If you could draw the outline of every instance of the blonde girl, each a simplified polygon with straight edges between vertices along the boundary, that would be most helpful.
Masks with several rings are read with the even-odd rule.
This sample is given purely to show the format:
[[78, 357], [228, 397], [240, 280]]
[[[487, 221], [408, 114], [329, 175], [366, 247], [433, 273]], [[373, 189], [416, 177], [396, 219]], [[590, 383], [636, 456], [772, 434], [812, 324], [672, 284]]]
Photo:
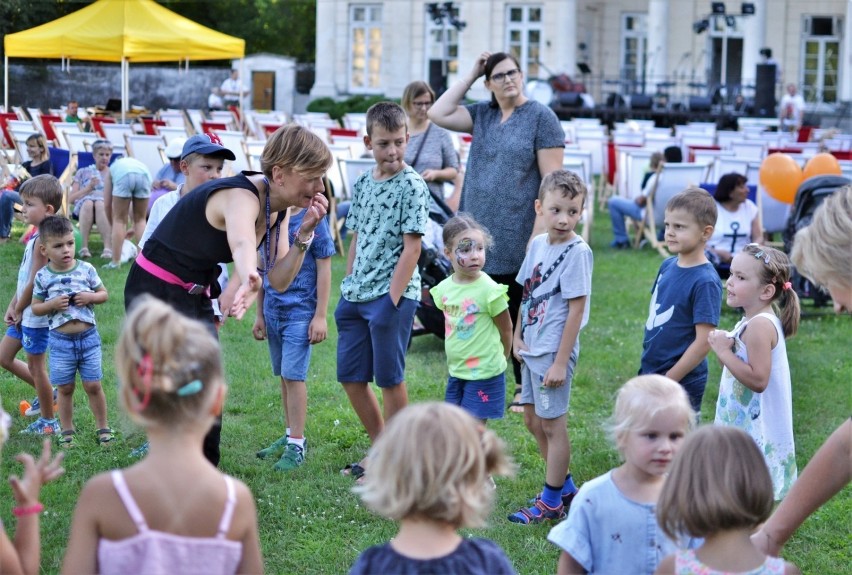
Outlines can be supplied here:
[[624, 461], [622, 465], [583, 485], [574, 500], [567, 519], [551, 530], [548, 539], [562, 549], [557, 569], [560, 575], [583, 573], [625, 573], [650, 575], [665, 556], [675, 551], [679, 542], [663, 534], [656, 522], [655, 506], [662, 490], [669, 467], [683, 439], [694, 424], [696, 415], [682, 386], [669, 378], [659, 375], [642, 375], [629, 380], [618, 392], [610, 430], [612, 438]]
[[719, 426], [706, 426], [693, 433], [684, 443], [674, 462], [657, 507], [658, 522], [669, 538], [685, 534], [695, 538], [703, 538], [703, 544], [696, 550], [678, 550], [664, 559], [657, 569], [656, 574], [701, 575], [741, 574], [746, 575], [795, 575], [801, 573], [797, 567], [778, 558], [769, 557], [752, 544], [750, 537], [755, 528], [769, 517], [773, 506], [773, 484], [759, 449], [749, 435], [739, 429]]
[[132, 419], [144, 427], [151, 446], [145, 459], [128, 469], [97, 475], [86, 484], [77, 503], [62, 573], [260, 573], [263, 569], [258, 540], [256, 512], [251, 491], [242, 483], [222, 474], [203, 457], [202, 441], [222, 407], [226, 390], [218, 344], [202, 323], [183, 316], [164, 303], [146, 295], [139, 300], [127, 318], [115, 352], [121, 402]]
[[709, 343], [724, 367], [721, 379], [715, 418], [715, 424], [739, 427], [751, 435], [764, 455], [773, 480], [775, 500], [782, 500], [797, 477], [792, 420], [792, 397], [790, 371], [786, 353], [785, 339], [794, 335], [798, 327], [800, 312], [799, 300], [790, 283], [791, 265], [787, 256], [778, 250], [750, 243], [731, 261], [731, 272], [727, 282], [727, 305], [744, 310], [744, 316], [731, 332], [712, 330], [708, 337]]
[[105, 186], [109, 181], [111, 186], [109, 163], [112, 153], [112, 146], [108, 140], [96, 140], [92, 145], [92, 151], [95, 161], [94, 165], [81, 168], [76, 172], [68, 198], [69, 202], [74, 202], [73, 217], [78, 218], [82, 241], [78, 253], [80, 258], [88, 258], [92, 255], [89, 249], [89, 238], [93, 224], [97, 224], [99, 232], [104, 240], [104, 247], [101, 258], [112, 259], [112, 250], [108, 248], [111, 237], [111, 225], [108, 214], [105, 195]]
[[431, 402], [407, 406], [392, 418], [371, 449], [369, 456], [371, 467], [362, 484], [354, 488], [368, 508], [382, 516], [400, 523], [399, 530], [391, 542], [366, 549], [351, 568], [350, 575], [381, 573], [441, 573], [504, 574], [516, 573], [501, 548], [489, 540], [459, 536], [458, 528], [483, 527], [495, 493], [488, 475], [506, 475], [510, 469], [501, 441], [460, 408], [446, 403]]
[[445, 349], [448, 363], [449, 377], [444, 400], [462, 407], [481, 421], [503, 418], [505, 399], [505, 372], [512, 342], [512, 324], [508, 309], [507, 286], [497, 283], [482, 271], [492, 239], [487, 230], [467, 214], [458, 214], [445, 223], [443, 230], [444, 252], [453, 265], [453, 274], [432, 289], [431, 293], [437, 308], [443, 311], [445, 320]]
[[[23, 478], [13, 476], [9, 478], [15, 502], [12, 512], [17, 518], [17, 526], [13, 543], [9, 538], [0, 520], [0, 571], [5, 574], [36, 573], [40, 571], [40, 556], [41, 548], [39, 526], [39, 516], [45, 507], [38, 501], [42, 485], [60, 476], [64, 471], [60, 464], [65, 454], [61, 453], [52, 459], [50, 439], [45, 439], [42, 454], [37, 461], [30, 454], [22, 453], [14, 458], [24, 466]], [[0, 450], [7, 438], [11, 420], [10, 416], [0, 407]]]

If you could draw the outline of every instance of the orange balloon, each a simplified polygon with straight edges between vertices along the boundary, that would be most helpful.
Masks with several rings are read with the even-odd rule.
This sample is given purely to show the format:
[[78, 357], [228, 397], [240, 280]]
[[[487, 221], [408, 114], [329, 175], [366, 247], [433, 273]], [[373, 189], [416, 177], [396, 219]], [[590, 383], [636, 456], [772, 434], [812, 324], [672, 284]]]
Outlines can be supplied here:
[[836, 158], [831, 153], [819, 153], [812, 157], [807, 163], [803, 172], [804, 180], [813, 176], [833, 174], [836, 175], [842, 175], [842, 170]]
[[790, 204], [794, 202], [797, 190], [803, 179], [802, 169], [796, 161], [787, 154], [779, 153], [774, 153], [766, 157], [761, 165], [759, 172], [759, 179], [761, 184], [770, 196], [781, 202]]

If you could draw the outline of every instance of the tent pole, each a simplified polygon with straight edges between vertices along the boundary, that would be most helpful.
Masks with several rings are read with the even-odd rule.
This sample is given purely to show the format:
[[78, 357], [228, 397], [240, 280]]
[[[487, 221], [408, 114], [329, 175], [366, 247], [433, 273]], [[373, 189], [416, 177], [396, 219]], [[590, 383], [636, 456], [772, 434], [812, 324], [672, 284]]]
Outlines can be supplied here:
[[244, 58], [241, 56], [239, 66], [240, 72], [239, 97], [238, 107], [239, 111], [240, 119], [240, 129], [245, 133], [247, 124], [245, 120], [243, 103], [244, 99], [242, 88], [244, 85], [245, 80], [244, 69]]
[[124, 124], [126, 120], [126, 114], [128, 101], [127, 92], [127, 86], [126, 82], [127, 74], [127, 61], [126, 57], [122, 57], [121, 66], [121, 91], [122, 107], [121, 120]]
[[8, 83], [9, 79], [8, 68], [9, 67], [8, 60], [8, 55], [4, 55], [4, 111], [8, 109]]

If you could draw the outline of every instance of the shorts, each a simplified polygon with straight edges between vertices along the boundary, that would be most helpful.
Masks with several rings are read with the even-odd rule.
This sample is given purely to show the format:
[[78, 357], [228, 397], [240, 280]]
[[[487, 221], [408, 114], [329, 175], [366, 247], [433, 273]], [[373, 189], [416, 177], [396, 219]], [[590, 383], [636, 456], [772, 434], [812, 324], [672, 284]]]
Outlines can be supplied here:
[[482, 380], [466, 380], [449, 376], [445, 396], [445, 402], [459, 406], [478, 419], [501, 419], [504, 415], [505, 397], [506, 393], [505, 384], [505, 373], [501, 373], [490, 378]]
[[350, 302], [341, 297], [334, 313], [338, 331], [337, 366], [337, 378], [342, 383], [352, 383], [371, 382], [374, 377], [377, 385], [384, 388], [396, 386], [404, 381], [405, 358], [418, 301], [402, 297], [398, 306], [393, 306], [389, 293], [369, 302]]
[[33, 328], [22, 326], [20, 332], [14, 324], [7, 327], [6, 335], [20, 341], [25, 352], [30, 355], [41, 355], [47, 352], [49, 337], [49, 327], [37, 328]]
[[74, 334], [67, 334], [54, 330], [50, 330], [50, 347], [49, 364], [51, 384], [55, 386], [61, 386], [75, 383], [76, 373], [79, 371], [82, 382], [97, 382], [103, 379], [101, 339], [95, 326], [94, 326], [84, 331]]
[[274, 309], [264, 308], [264, 316], [273, 374], [289, 381], [306, 381], [311, 354], [311, 345], [307, 334], [311, 319], [291, 319]]
[[146, 199], [150, 197], [151, 193], [151, 180], [146, 174], [138, 173], [127, 173], [121, 180], [113, 183], [113, 188], [112, 193], [113, 197], [141, 199]]
[[532, 365], [528, 360], [521, 365], [522, 383], [521, 404], [534, 404], [536, 416], [542, 419], [555, 419], [567, 413], [570, 401], [571, 386], [576, 362], [576, 357], [573, 353], [568, 363], [564, 385], [556, 388], [542, 386], [544, 375], [549, 367], [553, 364], [556, 354], [552, 353], [537, 359]]

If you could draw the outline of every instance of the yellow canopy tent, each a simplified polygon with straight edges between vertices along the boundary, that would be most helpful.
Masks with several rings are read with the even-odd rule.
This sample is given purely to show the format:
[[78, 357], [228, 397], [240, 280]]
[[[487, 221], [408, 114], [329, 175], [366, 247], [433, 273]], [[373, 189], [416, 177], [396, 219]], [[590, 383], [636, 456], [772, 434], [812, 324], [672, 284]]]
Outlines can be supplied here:
[[5, 36], [5, 86], [4, 101], [8, 110], [8, 57], [35, 58], [60, 58], [64, 61], [77, 60], [120, 62], [122, 67], [122, 117], [128, 107], [129, 63], [225, 59], [244, 58], [246, 41], [202, 26], [159, 5], [152, 0], [99, 0], [85, 8], [46, 24], [27, 30]]

